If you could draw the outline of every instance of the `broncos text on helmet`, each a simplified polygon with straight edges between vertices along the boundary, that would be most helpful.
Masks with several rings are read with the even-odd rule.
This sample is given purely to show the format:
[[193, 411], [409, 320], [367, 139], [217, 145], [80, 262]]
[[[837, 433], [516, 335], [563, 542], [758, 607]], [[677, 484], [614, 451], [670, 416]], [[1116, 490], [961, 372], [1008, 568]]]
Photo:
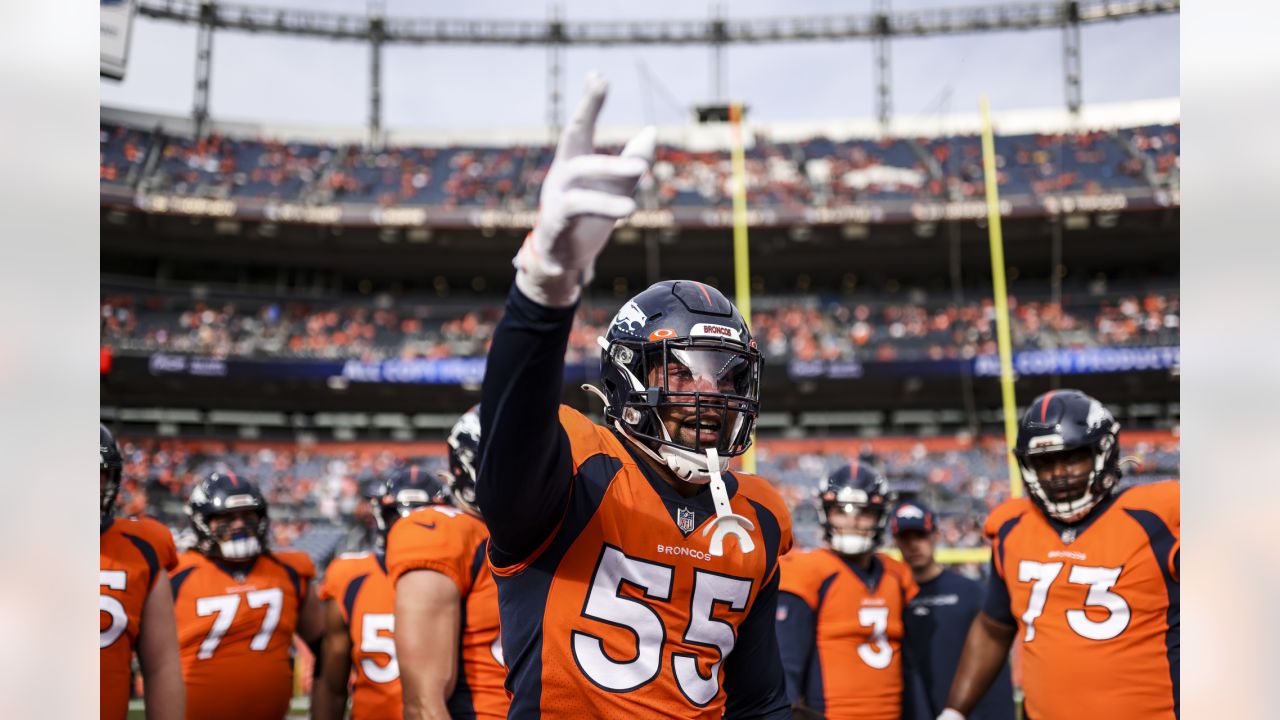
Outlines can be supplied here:
[[[210, 474], [196, 484], [192, 490], [186, 506], [186, 511], [193, 525], [197, 538], [195, 550], [208, 558], [236, 561], [248, 560], [269, 551], [269, 528], [268, 505], [257, 484], [230, 471], [218, 471]], [[235, 526], [233, 517], [244, 514], [244, 523], [239, 527]], [[219, 522], [229, 517], [233, 518], [231, 522]]]
[[747, 325], [737, 308], [718, 290], [698, 282], [681, 280], [658, 282], [628, 301], [613, 319], [605, 337], [601, 338], [601, 386], [607, 420], [634, 444], [686, 482], [705, 483], [711, 480], [705, 450], [715, 448], [724, 472], [731, 457], [744, 453], [751, 445], [751, 436], [759, 411], [759, 380], [763, 360]]
[[[1047, 392], [1034, 399], [1020, 420], [1014, 452], [1031, 499], [1050, 517], [1065, 523], [1074, 523], [1083, 519], [1113, 492], [1122, 474], [1119, 464], [1119, 424], [1100, 401], [1078, 390], [1066, 389]], [[1073, 475], [1065, 469], [1076, 456], [1082, 471]]]
[[[825, 537], [835, 552], [842, 555], [857, 555], [872, 551], [879, 547], [888, 521], [888, 481], [870, 462], [859, 461], [836, 469], [819, 483], [819, 496], [822, 506], [820, 522]], [[870, 532], [842, 531], [833, 527], [830, 520], [830, 514], [835, 511], [856, 517], [864, 512], [874, 514], [875, 520]]]

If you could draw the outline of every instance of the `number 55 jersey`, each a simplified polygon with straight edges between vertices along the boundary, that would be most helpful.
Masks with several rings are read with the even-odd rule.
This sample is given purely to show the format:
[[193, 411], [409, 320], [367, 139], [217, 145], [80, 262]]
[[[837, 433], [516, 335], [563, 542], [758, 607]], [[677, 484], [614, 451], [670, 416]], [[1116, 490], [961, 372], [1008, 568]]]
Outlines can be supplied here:
[[1130, 488], [1106, 501], [1083, 522], [1068, 526], [1049, 519], [1026, 498], [1007, 501], [990, 514], [984, 530], [993, 543], [993, 571], [985, 611], [993, 619], [1016, 627], [1023, 644], [1023, 679], [1027, 717], [1036, 720], [1089, 717], [1095, 720], [1172, 720], [1178, 716], [1180, 531], [1179, 483], [1164, 482]]
[[287, 712], [292, 692], [291, 648], [301, 606], [315, 573], [314, 564], [304, 552], [280, 551], [262, 554], [249, 563], [237, 565], [212, 560], [191, 550], [183, 554], [171, 577], [184, 679], [188, 719], [279, 720]]
[[792, 544], [790, 517], [779, 495], [759, 477], [740, 473], [724, 474], [732, 511], [751, 521], [754, 551], [745, 554], [736, 540], [726, 540], [721, 557], [710, 553], [710, 537], [701, 533], [717, 516], [709, 492], [682, 498], [605, 427], [595, 425], [577, 411], [562, 406], [559, 416], [572, 452], [572, 489], [559, 526], [531, 558], [493, 570], [498, 580], [503, 645], [510, 670], [507, 684], [514, 694], [509, 718], [682, 718], [789, 717], [774, 628], [779, 558]]

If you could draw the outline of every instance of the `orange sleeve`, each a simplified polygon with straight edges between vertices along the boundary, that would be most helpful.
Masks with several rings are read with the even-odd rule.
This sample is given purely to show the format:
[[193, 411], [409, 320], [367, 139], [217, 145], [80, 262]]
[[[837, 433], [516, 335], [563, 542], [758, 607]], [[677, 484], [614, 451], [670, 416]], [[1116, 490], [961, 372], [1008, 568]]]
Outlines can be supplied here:
[[817, 557], [813, 551], [798, 551], [779, 558], [779, 592], [784, 592], [800, 597], [812, 610], [818, 607], [818, 587], [821, 581], [819, 573], [815, 572], [815, 561]]
[[983, 533], [991, 544], [993, 564], [997, 566], [995, 570], [1003, 576], [1004, 568], [999, 566], [999, 531], [1006, 523], [1033, 508], [1031, 501], [1024, 497], [1020, 498], [1007, 500], [993, 510], [988, 516], [984, 524]]
[[471, 568], [477, 547], [483, 536], [478, 520], [441, 506], [423, 508], [396, 522], [388, 536], [386, 561], [388, 574], [394, 585], [404, 573], [416, 570], [429, 570], [441, 573], [452, 580], [464, 596], [470, 591], [472, 579]]
[[349, 558], [339, 557], [330, 562], [322, 579], [317, 588], [317, 595], [320, 600], [331, 600], [342, 596], [344, 589], [350, 578], [349, 568], [352, 564]]
[[172, 571], [178, 564], [178, 554], [172, 533], [167, 526], [154, 519], [148, 517], [137, 519], [137, 530], [152, 546], [156, 553], [159, 564], [165, 571]]
[[919, 592], [919, 588], [909, 567], [903, 562], [880, 553], [880, 558], [888, 571], [893, 573], [902, 589], [904, 604], [911, 601]]
[[316, 576], [317, 572], [314, 563], [308, 554], [301, 551], [285, 550], [283, 551], [277, 551], [273, 553], [277, 559], [293, 568], [301, 577], [307, 583]]
[[778, 521], [780, 533], [778, 551], [779, 556], [784, 556], [792, 549], [793, 543], [792, 521], [790, 513], [785, 502], [775, 488], [765, 479], [752, 474], [735, 472], [734, 476], [738, 478], [740, 490], [750, 499], [762, 505], [772, 513]]

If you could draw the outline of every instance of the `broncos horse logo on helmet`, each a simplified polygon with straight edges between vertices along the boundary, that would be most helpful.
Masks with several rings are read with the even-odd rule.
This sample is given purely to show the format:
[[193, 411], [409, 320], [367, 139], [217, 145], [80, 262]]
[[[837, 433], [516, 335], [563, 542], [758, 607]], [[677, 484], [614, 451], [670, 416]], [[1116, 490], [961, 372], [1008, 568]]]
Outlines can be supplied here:
[[747, 324], [735, 306], [716, 289], [693, 281], [662, 281], [641, 292], [623, 306], [600, 341], [602, 349], [600, 381], [607, 419], [640, 449], [672, 470], [683, 481], [706, 484], [710, 478], [705, 451], [714, 447], [724, 472], [731, 457], [747, 451], [759, 410], [759, 384], [762, 360]]
[[[1062, 522], [1073, 523], [1083, 519], [1113, 492], [1121, 476], [1118, 436], [1120, 425], [1100, 401], [1078, 390], [1068, 389], [1047, 392], [1036, 398], [1021, 418], [1014, 452], [1031, 499], [1049, 516]], [[1082, 467], [1088, 459], [1087, 471], [1070, 477], [1052, 473], [1052, 463], [1060, 459], [1068, 459], [1077, 454]]]

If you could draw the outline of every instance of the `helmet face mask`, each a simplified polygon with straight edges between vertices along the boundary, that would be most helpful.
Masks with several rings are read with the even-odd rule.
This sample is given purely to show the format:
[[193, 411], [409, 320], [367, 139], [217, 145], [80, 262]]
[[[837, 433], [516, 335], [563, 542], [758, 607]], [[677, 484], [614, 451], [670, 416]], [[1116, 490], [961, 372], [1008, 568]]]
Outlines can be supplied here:
[[751, 436], [759, 410], [759, 389], [762, 358], [740, 314], [717, 290], [686, 281], [666, 281], [653, 286], [625, 305], [614, 319], [606, 338], [602, 338], [601, 382], [608, 405], [604, 414], [631, 439], [668, 466], [680, 479], [701, 484], [709, 480], [706, 449], [715, 449], [724, 472], [731, 457], [743, 454], [751, 446]]
[[1099, 401], [1079, 391], [1065, 390], [1048, 392], [1034, 400], [1021, 420], [1014, 454], [1018, 461], [1024, 483], [1033, 502], [1051, 518], [1069, 524], [1083, 520], [1114, 491], [1120, 477], [1118, 440], [1119, 424]]

